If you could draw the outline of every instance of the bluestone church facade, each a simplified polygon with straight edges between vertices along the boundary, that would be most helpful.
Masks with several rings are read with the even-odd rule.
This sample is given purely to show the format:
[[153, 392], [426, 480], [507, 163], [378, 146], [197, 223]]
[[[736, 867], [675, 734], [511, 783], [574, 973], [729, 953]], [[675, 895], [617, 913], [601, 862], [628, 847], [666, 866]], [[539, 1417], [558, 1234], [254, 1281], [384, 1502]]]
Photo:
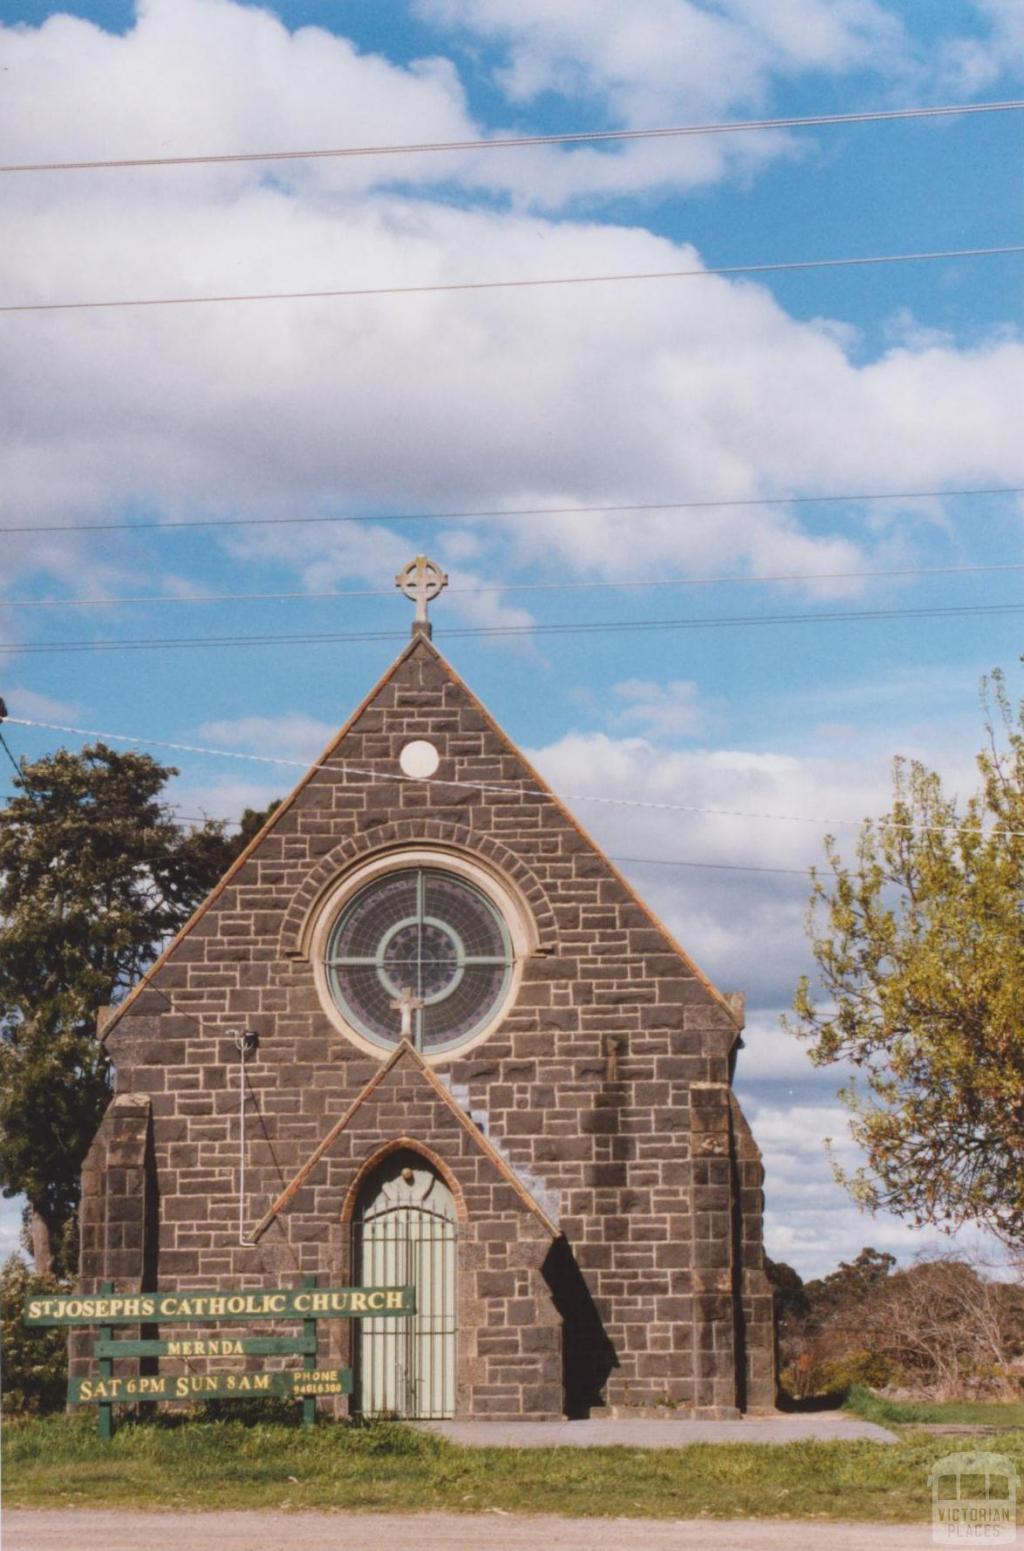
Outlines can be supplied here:
[[[311, 1274], [323, 1285], [415, 1283], [419, 1312], [413, 1320], [321, 1321], [322, 1363], [354, 1365], [353, 1413], [417, 1417], [540, 1418], [650, 1414], [724, 1417], [773, 1407], [773, 1309], [762, 1257], [762, 1160], [730, 1085], [742, 1029], [742, 999], [717, 992], [532, 768], [431, 642], [422, 588], [412, 640], [142, 982], [100, 1025], [116, 1071], [116, 1093], [83, 1168], [81, 1290], [112, 1281], [118, 1291], [298, 1286]], [[87, 1341], [72, 1342], [72, 1372], [88, 1371]], [[420, 556], [417, 577], [444, 581]]]

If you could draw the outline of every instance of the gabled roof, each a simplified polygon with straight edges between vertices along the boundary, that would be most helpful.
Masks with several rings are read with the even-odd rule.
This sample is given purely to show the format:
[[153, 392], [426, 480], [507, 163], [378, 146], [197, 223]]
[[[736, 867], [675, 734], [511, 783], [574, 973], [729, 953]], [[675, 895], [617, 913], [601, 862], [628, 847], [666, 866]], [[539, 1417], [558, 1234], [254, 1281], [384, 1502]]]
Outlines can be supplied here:
[[[111, 1014], [103, 1028], [102, 1039], [106, 1037], [174, 953], [272, 831], [278, 825], [319, 770], [330, 761], [360, 717], [370, 707], [408, 658], [418, 652], [432, 656], [472, 705], [495, 736], [508, 748], [525, 772], [591, 850], [598, 855], [633, 903], [639, 908], [655, 928], [738, 1029], [743, 1025], [737, 1010], [700, 969], [679, 942], [560, 799], [426, 634], [417, 633], [360, 703], [297, 784], [276, 809], [147, 972]], [[443, 783], [450, 787], [464, 784], [450, 778]]]
[[284, 1211], [310, 1175], [388, 1074], [402, 1063], [412, 1066], [436, 1097], [444, 1104], [473, 1142], [517, 1193], [526, 1208], [535, 1215], [552, 1237], [561, 1237], [561, 1231], [544, 1210], [515, 1171], [463, 1109], [409, 1041], [403, 1040], [364, 1087], [351, 1105], [325, 1135], [249, 1235], [249, 1242], [256, 1243], [279, 1214]]

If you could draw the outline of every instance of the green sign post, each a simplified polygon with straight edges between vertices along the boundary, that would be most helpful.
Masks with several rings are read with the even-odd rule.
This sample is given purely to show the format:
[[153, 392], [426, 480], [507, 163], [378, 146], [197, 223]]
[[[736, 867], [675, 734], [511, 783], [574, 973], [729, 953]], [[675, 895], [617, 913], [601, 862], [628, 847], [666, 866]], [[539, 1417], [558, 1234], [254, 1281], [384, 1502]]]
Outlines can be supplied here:
[[[113, 1405], [274, 1396], [303, 1400], [303, 1425], [315, 1423], [316, 1396], [348, 1394], [352, 1388], [351, 1370], [317, 1368], [317, 1320], [324, 1318], [405, 1318], [417, 1312], [413, 1286], [317, 1288], [315, 1276], [306, 1276], [302, 1289], [117, 1294], [111, 1282], [102, 1283], [98, 1295], [34, 1295], [27, 1298], [22, 1319], [31, 1326], [96, 1326], [97, 1378], [69, 1378], [68, 1403], [97, 1405], [100, 1437], [113, 1436]], [[183, 1359], [252, 1355], [301, 1355], [302, 1369], [270, 1370], [234, 1369], [203, 1373], [113, 1375], [114, 1360], [165, 1356]], [[249, 1322], [268, 1319], [302, 1322], [302, 1336], [247, 1336], [224, 1333], [162, 1338], [114, 1339], [113, 1328], [121, 1325]]]
[[[308, 1373], [315, 1369], [317, 1344], [316, 1339], [316, 1323], [314, 1319], [303, 1320], [303, 1334], [307, 1348], [303, 1355], [303, 1368]], [[310, 1428], [315, 1425], [316, 1405], [315, 1392], [303, 1391], [303, 1427]], [[351, 1390], [351, 1370], [338, 1370], [338, 1376], [347, 1386], [343, 1392], [348, 1394]], [[307, 1275], [304, 1279], [305, 1287], [310, 1290], [315, 1287], [316, 1277]], [[310, 1343], [313, 1350], [308, 1350]]]
[[[113, 1408], [111, 1403], [99, 1404], [98, 1415], [98, 1428], [100, 1437], [108, 1442], [113, 1434]], [[107, 1358], [99, 1361], [98, 1365], [101, 1379], [111, 1382], [113, 1374], [113, 1359]], [[109, 1342], [113, 1333], [109, 1326], [104, 1326], [99, 1329], [97, 1336]], [[113, 1283], [105, 1282], [101, 1284], [102, 1292], [113, 1294]], [[69, 1399], [70, 1395], [70, 1379], [69, 1381]]]

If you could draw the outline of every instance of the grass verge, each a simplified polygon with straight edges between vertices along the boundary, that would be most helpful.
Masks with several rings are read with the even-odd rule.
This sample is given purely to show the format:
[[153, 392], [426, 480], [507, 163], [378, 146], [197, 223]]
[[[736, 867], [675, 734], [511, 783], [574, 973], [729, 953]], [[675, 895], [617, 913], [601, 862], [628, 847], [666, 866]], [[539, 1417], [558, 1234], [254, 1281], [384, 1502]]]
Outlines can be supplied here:
[[1024, 1429], [1024, 1403], [982, 1402], [898, 1402], [877, 1395], [864, 1386], [852, 1387], [842, 1407], [863, 1419], [884, 1425], [906, 1425], [936, 1423], [975, 1425], [998, 1425]]
[[[4, 1438], [5, 1502], [8, 1507], [188, 1509], [268, 1509], [364, 1511], [534, 1512], [575, 1516], [809, 1518], [896, 1522], [926, 1522], [930, 1511], [927, 1475], [931, 1462], [949, 1452], [950, 1440], [910, 1433], [897, 1444], [810, 1441], [776, 1446], [752, 1444], [700, 1445], [646, 1451], [625, 1447], [515, 1450], [459, 1447], [435, 1436], [392, 1424], [356, 1429], [324, 1422], [309, 1434], [277, 1423], [187, 1421], [180, 1426], [121, 1424], [110, 1444], [99, 1441], [92, 1418], [62, 1416], [7, 1424]], [[1012, 1456], [1024, 1474], [1024, 1431], [999, 1439], [999, 1451]]]

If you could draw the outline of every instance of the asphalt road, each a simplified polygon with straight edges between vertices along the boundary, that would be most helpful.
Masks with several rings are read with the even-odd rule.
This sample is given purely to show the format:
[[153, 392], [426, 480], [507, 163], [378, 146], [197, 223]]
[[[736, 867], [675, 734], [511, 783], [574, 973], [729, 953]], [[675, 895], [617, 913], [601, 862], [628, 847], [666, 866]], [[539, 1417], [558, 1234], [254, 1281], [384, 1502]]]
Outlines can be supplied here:
[[272, 1512], [158, 1513], [100, 1510], [73, 1511], [9, 1510], [3, 1515], [4, 1551], [203, 1551], [353, 1551], [504, 1551], [695, 1551], [905, 1551], [932, 1546], [930, 1526], [893, 1526], [778, 1520], [743, 1522], [715, 1520], [665, 1521], [617, 1519], [574, 1519], [496, 1514], [357, 1515]]

